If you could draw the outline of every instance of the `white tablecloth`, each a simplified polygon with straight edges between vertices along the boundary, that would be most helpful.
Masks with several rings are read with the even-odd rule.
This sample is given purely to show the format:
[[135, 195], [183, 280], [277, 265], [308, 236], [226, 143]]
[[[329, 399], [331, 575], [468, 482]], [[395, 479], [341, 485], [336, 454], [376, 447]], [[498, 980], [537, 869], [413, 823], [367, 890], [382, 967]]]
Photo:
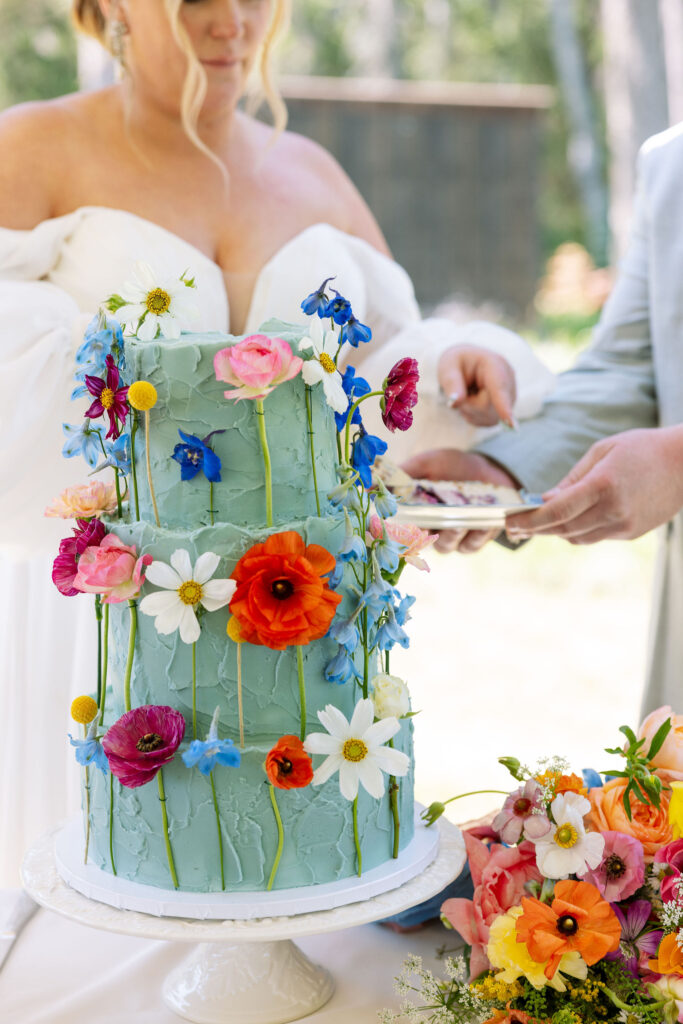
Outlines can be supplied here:
[[[165, 976], [190, 952], [191, 945], [140, 939], [99, 931], [70, 921], [42, 908], [27, 924], [0, 970], [0, 1021], [4, 1024], [179, 1024], [181, 1019], [167, 1009], [160, 994]], [[439, 945], [455, 946], [455, 936], [436, 922], [417, 933], [400, 935], [373, 924], [330, 934], [299, 939], [298, 944], [310, 958], [328, 968], [336, 980], [336, 992], [328, 1004], [306, 1020], [320, 1024], [377, 1024], [377, 1010], [383, 1007], [398, 1008], [399, 998], [393, 993], [393, 980], [409, 952], [423, 955], [426, 966], [439, 970], [434, 954]]]

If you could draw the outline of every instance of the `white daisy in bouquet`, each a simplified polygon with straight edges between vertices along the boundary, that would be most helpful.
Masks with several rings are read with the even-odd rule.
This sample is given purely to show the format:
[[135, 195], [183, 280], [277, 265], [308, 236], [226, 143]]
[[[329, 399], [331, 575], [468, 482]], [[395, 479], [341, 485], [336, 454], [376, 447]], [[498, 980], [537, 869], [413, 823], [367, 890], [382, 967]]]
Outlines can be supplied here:
[[149, 341], [158, 336], [171, 339], [178, 338], [183, 329], [187, 329], [198, 315], [198, 307], [190, 300], [190, 291], [196, 287], [194, 279], [186, 277], [184, 273], [178, 278], [157, 274], [146, 261], [137, 261], [133, 266], [132, 279], [124, 284], [119, 294], [112, 295], [106, 305], [126, 325], [128, 333], [134, 333], [140, 340]]
[[302, 339], [299, 343], [299, 352], [312, 351], [312, 357], [304, 362], [301, 373], [306, 383], [309, 387], [322, 382], [326, 403], [336, 412], [341, 414], [347, 411], [349, 401], [342, 384], [342, 378], [335, 361], [339, 343], [339, 339], [334, 331], [326, 330], [322, 321], [314, 318], [309, 325], [309, 336]]
[[200, 554], [193, 567], [189, 552], [184, 549], [177, 549], [170, 558], [170, 565], [155, 559], [149, 566], [146, 574], [147, 582], [164, 589], [143, 597], [139, 608], [145, 615], [155, 616], [155, 629], [161, 634], [170, 634], [179, 630], [181, 640], [188, 644], [196, 643], [200, 635], [200, 625], [197, 615], [198, 605], [210, 612], [229, 604], [236, 587], [236, 582], [231, 579], [212, 579], [220, 561], [220, 556], [212, 552]]

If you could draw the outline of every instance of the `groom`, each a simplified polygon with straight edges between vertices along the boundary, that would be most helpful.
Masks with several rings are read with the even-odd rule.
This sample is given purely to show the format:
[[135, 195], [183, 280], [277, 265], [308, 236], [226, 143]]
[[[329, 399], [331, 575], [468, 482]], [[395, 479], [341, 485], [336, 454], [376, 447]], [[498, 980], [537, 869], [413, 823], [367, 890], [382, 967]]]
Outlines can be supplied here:
[[[525, 422], [517, 432], [500, 435], [467, 454], [454, 449], [431, 450], [410, 460], [405, 467], [413, 476], [437, 479], [480, 479], [545, 492], [546, 503], [540, 509], [508, 518], [507, 537], [518, 541], [537, 534], [558, 534], [574, 544], [589, 544], [605, 539], [632, 539], [663, 523], [656, 577], [654, 613], [644, 713], [662, 704], [680, 705], [683, 694], [683, 319], [683, 123], [647, 141], [640, 154], [639, 180], [630, 245], [590, 348], [560, 380], [538, 417]], [[470, 533], [449, 543], [463, 551], [475, 551], [490, 538], [490, 534]]]

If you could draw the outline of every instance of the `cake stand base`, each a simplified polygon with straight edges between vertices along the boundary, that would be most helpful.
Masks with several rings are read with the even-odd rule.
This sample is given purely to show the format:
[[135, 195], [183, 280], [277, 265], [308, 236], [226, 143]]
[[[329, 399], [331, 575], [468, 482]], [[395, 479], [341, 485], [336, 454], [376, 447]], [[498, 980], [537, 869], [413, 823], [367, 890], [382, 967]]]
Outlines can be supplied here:
[[162, 989], [163, 1000], [171, 1010], [183, 1017], [198, 1024], [283, 1024], [311, 1014], [324, 1005], [334, 995], [334, 982], [328, 971], [312, 963], [292, 941], [281, 941], [241, 944], [203, 943], [196, 947], [188, 958], [168, 975]]

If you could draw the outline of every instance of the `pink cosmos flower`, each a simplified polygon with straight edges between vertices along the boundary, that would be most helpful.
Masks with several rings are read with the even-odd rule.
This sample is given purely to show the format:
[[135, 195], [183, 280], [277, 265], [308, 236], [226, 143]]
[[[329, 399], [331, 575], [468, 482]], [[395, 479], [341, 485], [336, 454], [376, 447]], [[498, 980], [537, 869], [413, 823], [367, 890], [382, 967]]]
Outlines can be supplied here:
[[603, 857], [597, 868], [587, 870], [579, 876], [584, 880], [594, 885], [608, 902], [613, 903], [623, 900], [632, 895], [643, 885], [645, 874], [644, 849], [641, 842], [632, 836], [616, 831], [602, 831], [605, 842]]
[[109, 728], [101, 742], [113, 773], [127, 788], [136, 788], [152, 780], [163, 765], [171, 761], [184, 737], [186, 725], [182, 715], [169, 706], [146, 705], [128, 711]]
[[145, 555], [138, 558], [135, 546], [126, 546], [116, 535], [108, 534], [98, 547], [87, 547], [79, 559], [77, 573], [72, 586], [83, 592], [103, 594], [103, 603], [109, 604], [122, 602], [137, 595], [144, 580], [144, 567], [152, 563], [152, 555]]
[[412, 357], [405, 357], [396, 363], [383, 383], [384, 394], [380, 402], [382, 419], [386, 427], [392, 432], [398, 429], [402, 431], [409, 429], [413, 421], [412, 409], [418, 401], [417, 384], [419, 377], [418, 362]]
[[77, 562], [88, 546], [98, 547], [105, 535], [105, 528], [99, 519], [86, 520], [77, 519], [77, 527], [73, 529], [74, 536], [63, 539], [60, 543], [58, 555], [53, 562], [52, 579], [59, 592], [66, 596], [75, 596], [83, 592], [72, 586], [78, 571]]
[[654, 865], [666, 864], [665, 873], [661, 879], [660, 892], [662, 900], [666, 903], [676, 898], [675, 886], [680, 879], [683, 868], [683, 839], [678, 839], [659, 848], [654, 855]]
[[98, 418], [106, 413], [110, 423], [106, 438], [118, 438], [121, 432], [119, 421], [123, 424], [129, 411], [127, 400], [128, 387], [119, 387], [120, 381], [120, 374], [112, 356], [108, 354], [105, 361], [107, 370], [106, 381], [100, 378], [88, 375], [85, 376], [85, 385], [95, 399], [84, 415], [90, 418]]
[[48, 517], [70, 519], [87, 519], [113, 513], [117, 508], [115, 485], [97, 480], [84, 484], [66, 488], [45, 510], [44, 515]]
[[404, 548], [400, 557], [418, 569], [429, 572], [429, 566], [422, 558], [418, 557], [421, 551], [435, 542], [439, 534], [432, 534], [416, 526], [408, 524], [395, 522], [393, 519], [381, 520], [379, 516], [373, 515], [369, 522], [369, 532], [372, 539], [382, 539], [384, 525], [388, 538]]
[[214, 366], [217, 380], [231, 384], [231, 390], [224, 392], [225, 397], [231, 399], [263, 399], [279, 384], [296, 376], [303, 366], [303, 360], [293, 354], [290, 345], [282, 339], [258, 334], [247, 337], [233, 346], [222, 349], [214, 357]]
[[523, 895], [529, 895], [524, 885], [530, 881], [543, 882], [536, 864], [536, 851], [532, 843], [524, 842], [513, 848], [494, 843], [489, 846], [464, 831], [464, 837], [474, 888], [473, 899], [453, 898], [445, 901], [441, 908], [441, 912], [472, 948], [470, 963], [470, 980], [491, 967], [486, 954], [490, 924], [500, 914], [519, 904]]
[[502, 809], [493, 820], [492, 826], [498, 833], [502, 842], [511, 845], [517, 843], [523, 835], [526, 839], [534, 840], [546, 835], [550, 831], [551, 825], [545, 811], [542, 788], [535, 779], [529, 779], [522, 788], [517, 789], [507, 797]]

